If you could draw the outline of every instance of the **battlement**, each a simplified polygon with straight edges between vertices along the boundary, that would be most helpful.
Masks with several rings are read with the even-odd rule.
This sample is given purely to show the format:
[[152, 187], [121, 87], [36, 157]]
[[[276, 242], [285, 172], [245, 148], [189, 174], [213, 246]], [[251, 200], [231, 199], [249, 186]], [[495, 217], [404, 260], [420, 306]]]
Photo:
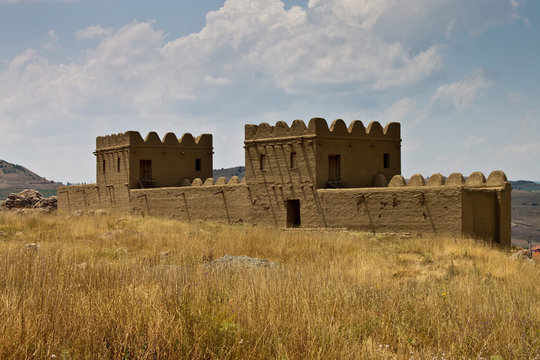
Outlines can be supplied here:
[[426, 181], [421, 174], [416, 174], [411, 177], [407, 183], [404, 177], [400, 175], [395, 175], [388, 184], [388, 187], [412, 187], [425, 186], [429, 187], [438, 186], [463, 186], [467, 188], [477, 188], [504, 187], [508, 180], [504, 172], [500, 170], [496, 170], [491, 172], [487, 179], [482, 172], [474, 172], [465, 180], [464, 176], [460, 173], [452, 173], [446, 178], [442, 175], [440, 173], [434, 174]]
[[175, 134], [171, 132], [167, 133], [161, 140], [156, 132], [149, 132], [144, 140], [138, 131], [128, 131], [124, 133], [115, 134], [104, 136], [100, 136], [96, 138], [96, 150], [100, 150], [119, 147], [130, 146], [144, 147], [145, 146], [187, 147], [194, 146], [201, 147], [212, 147], [212, 134], [202, 134], [195, 138], [189, 133], [184, 133], [181, 138], [177, 138]]
[[356, 120], [350, 123], [348, 127], [342, 119], [335, 119], [329, 127], [326, 119], [320, 118], [312, 118], [309, 122], [307, 126], [303, 120], [294, 120], [290, 128], [286, 122], [282, 121], [277, 122], [275, 126], [272, 126], [267, 123], [262, 123], [258, 125], [250, 124], [245, 125], [245, 141], [252, 141], [278, 138], [299, 137], [326, 137], [369, 138], [376, 138], [380, 139], [385, 138], [393, 140], [400, 140], [400, 124], [393, 122], [389, 123], [383, 128], [380, 123], [376, 121], [369, 123], [367, 129], [360, 120]]
[[232, 185], [245, 184], [245, 179], [244, 177], [241, 181], [237, 176], [232, 176], [229, 180], [228, 182], [225, 177], [221, 177], [216, 180], [213, 179], [215, 178], [207, 178], [203, 181], [201, 178], [195, 178], [192, 183], [188, 186], [194, 187], [203, 186], [207, 187], [210, 186], [217, 186]]

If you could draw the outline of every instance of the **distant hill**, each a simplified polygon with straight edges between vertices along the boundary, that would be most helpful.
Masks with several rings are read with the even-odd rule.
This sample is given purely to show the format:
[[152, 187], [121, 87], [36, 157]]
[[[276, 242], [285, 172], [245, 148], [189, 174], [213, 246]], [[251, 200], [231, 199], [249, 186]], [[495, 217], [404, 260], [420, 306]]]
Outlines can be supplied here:
[[534, 243], [540, 244], [540, 191], [531, 191], [515, 190], [512, 191], [512, 239], [524, 240], [520, 242], [514, 240], [513, 242], [522, 246], [526, 246], [526, 241], [530, 236]]
[[514, 190], [531, 191], [539, 191], [540, 193], [540, 183], [524, 180], [519, 180], [517, 181], [510, 181], [511, 185]]
[[11, 192], [18, 192], [24, 189], [28, 189], [29, 188], [38, 190], [45, 196], [56, 195], [56, 189], [63, 184], [48, 180], [40, 176], [26, 168], [20, 165], [10, 163], [0, 159], [0, 200], [5, 199]]
[[224, 177], [228, 180], [233, 176], [237, 176], [241, 181], [245, 175], [245, 167], [243, 166], [239, 166], [237, 167], [228, 168], [214, 169], [213, 172], [213, 177], [216, 181], [219, 177]]

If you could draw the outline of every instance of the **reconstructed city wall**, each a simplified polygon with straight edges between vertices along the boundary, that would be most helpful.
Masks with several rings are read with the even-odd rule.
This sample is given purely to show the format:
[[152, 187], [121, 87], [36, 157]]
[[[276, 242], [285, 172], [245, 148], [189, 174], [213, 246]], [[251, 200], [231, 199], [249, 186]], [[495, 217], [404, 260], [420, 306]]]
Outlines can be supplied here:
[[264, 224], [282, 227], [324, 227], [347, 228], [376, 233], [399, 232], [445, 234], [478, 238], [510, 247], [511, 190], [503, 171], [493, 171], [486, 180], [483, 174], [474, 172], [465, 180], [461, 174], [455, 172], [446, 178], [437, 173], [426, 180], [420, 175], [415, 175], [407, 182], [401, 175], [401, 144], [400, 125], [392, 122], [383, 128], [378, 122], [371, 122], [366, 129], [361, 121], [353, 121], [348, 128], [343, 120], [337, 119], [329, 126], [325, 119], [313, 118], [307, 126], [302, 120], [295, 120], [290, 127], [284, 122], [245, 126], [245, 152], [246, 178], [241, 182], [235, 176], [227, 183], [224, 178], [212, 180], [212, 135], [204, 134], [196, 138], [185, 133], [180, 140], [172, 132], [161, 138], [153, 131], [144, 139], [135, 131], [96, 138], [96, 160], [97, 184], [58, 188], [58, 207], [60, 213], [70, 214], [75, 211], [102, 209], [135, 214], [175, 218], [185, 221], [202, 220], [230, 223]]
[[505, 246], [510, 246], [510, 187], [503, 172], [495, 171], [486, 179], [482, 173], [472, 173], [465, 182], [461, 174], [455, 173], [446, 178], [439, 174], [432, 175], [426, 182], [421, 175], [414, 175], [408, 182], [400, 175], [394, 176], [387, 187], [339, 189], [315, 189], [311, 184], [246, 184], [233, 177], [227, 184], [224, 177], [215, 181], [211, 178], [204, 180], [196, 179], [190, 186], [148, 189], [134, 189], [127, 193], [112, 193], [103, 187], [94, 185], [72, 186], [59, 188], [58, 195], [59, 212], [70, 213], [77, 210], [94, 210], [100, 208], [135, 214], [174, 218], [185, 221], [199, 220], [232, 223], [264, 224], [283, 227], [287, 226], [287, 200], [299, 200], [300, 227], [331, 227], [355, 229], [376, 233], [401, 232], [447, 234], [454, 236], [469, 236], [483, 239]]

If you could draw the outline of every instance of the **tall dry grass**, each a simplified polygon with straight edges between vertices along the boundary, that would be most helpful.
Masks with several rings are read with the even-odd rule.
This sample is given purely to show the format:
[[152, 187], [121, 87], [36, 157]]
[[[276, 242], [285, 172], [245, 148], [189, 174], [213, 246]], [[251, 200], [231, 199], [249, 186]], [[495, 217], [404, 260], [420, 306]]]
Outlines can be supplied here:
[[[54, 216], [34, 216], [0, 213], [0, 332], [0, 359], [238, 359], [527, 359], [540, 358], [540, 271], [539, 266], [509, 259], [509, 254], [466, 240], [437, 237], [401, 239], [348, 232], [317, 232], [285, 231], [273, 228], [181, 222], [151, 218], [84, 217], [67, 219]], [[211, 265], [210, 261], [225, 254], [246, 255], [277, 262], [280, 266], [269, 268], [224, 267]], [[33, 242], [38, 244], [37, 250], [23, 246]], [[102, 235], [119, 228], [127, 231]]]

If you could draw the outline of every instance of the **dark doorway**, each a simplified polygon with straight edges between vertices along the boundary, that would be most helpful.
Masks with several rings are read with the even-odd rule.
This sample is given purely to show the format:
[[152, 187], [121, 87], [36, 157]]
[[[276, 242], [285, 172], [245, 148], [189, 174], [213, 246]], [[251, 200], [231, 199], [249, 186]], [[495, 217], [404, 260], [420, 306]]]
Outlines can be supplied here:
[[152, 180], [152, 164], [151, 160], [140, 160], [140, 170], [139, 179], [142, 180]]
[[328, 156], [329, 164], [329, 168], [328, 180], [330, 181], [334, 181], [341, 180], [340, 167], [340, 155], [330, 155]]
[[390, 168], [390, 159], [389, 155], [391, 154], [387, 153], [384, 153], [383, 156], [383, 166], [386, 170], [386, 168]]
[[300, 227], [301, 223], [300, 210], [300, 200], [288, 200], [286, 201], [287, 207], [287, 227]]

